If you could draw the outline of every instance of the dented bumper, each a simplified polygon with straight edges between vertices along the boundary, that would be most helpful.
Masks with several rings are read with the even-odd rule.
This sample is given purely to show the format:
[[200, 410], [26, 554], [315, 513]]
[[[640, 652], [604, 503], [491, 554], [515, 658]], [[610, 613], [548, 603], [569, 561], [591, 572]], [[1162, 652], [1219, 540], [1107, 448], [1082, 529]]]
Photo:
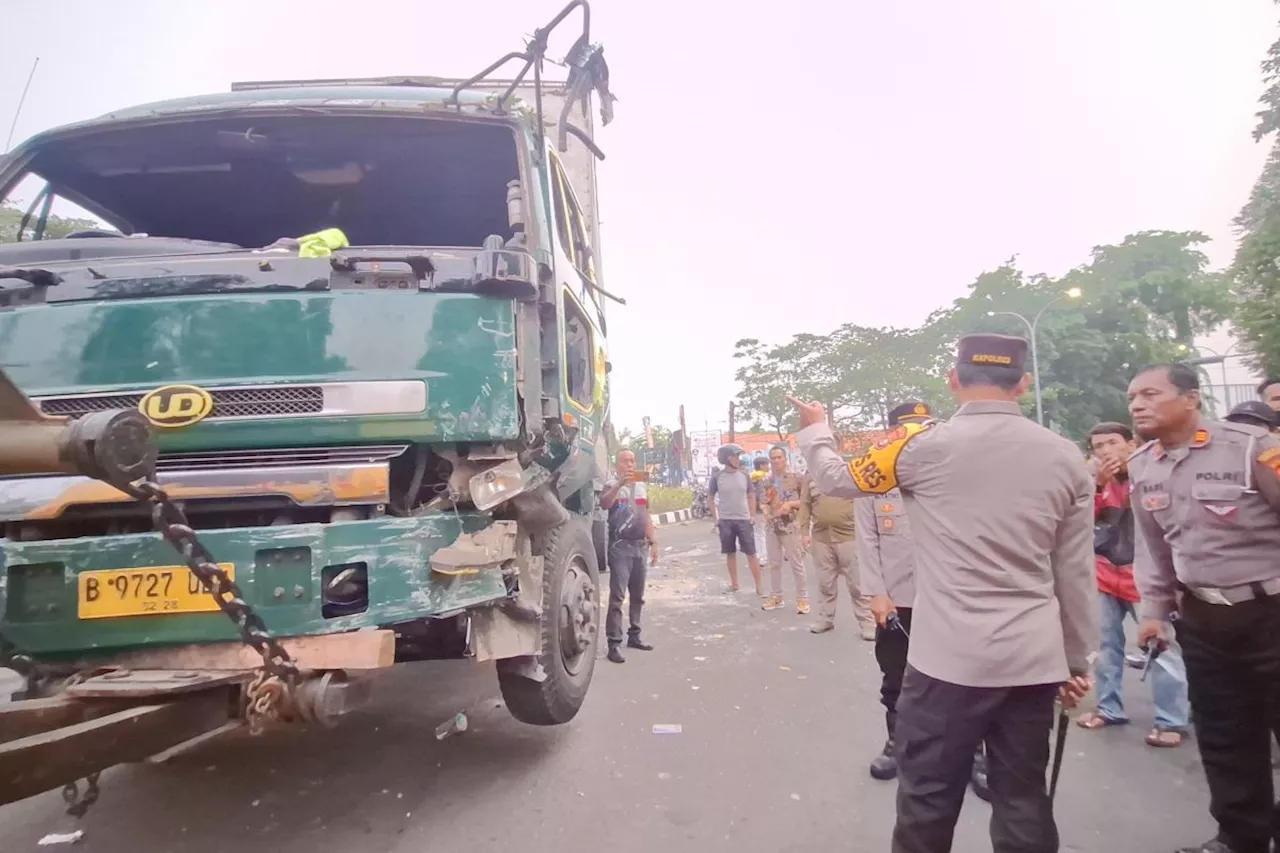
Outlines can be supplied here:
[[[201, 531], [201, 538], [219, 563], [233, 563], [235, 580], [275, 636], [305, 636], [392, 625], [503, 600], [507, 595], [500, 563], [477, 566], [468, 571], [446, 574], [431, 567], [433, 555], [456, 542], [460, 534], [476, 532], [492, 524], [491, 516], [479, 512], [421, 517]], [[219, 642], [238, 639], [231, 622], [221, 613], [162, 614], [86, 619], [78, 618], [81, 572], [175, 566], [173, 549], [152, 532], [144, 534], [26, 542], [0, 539], [0, 634], [20, 652], [51, 658], [68, 658], [96, 650], [121, 650], [151, 645]], [[326, 568], [363, 563], [368, 579], [368, 606], [364, 612], [330, 618], [324, 616], [322, 581]]]

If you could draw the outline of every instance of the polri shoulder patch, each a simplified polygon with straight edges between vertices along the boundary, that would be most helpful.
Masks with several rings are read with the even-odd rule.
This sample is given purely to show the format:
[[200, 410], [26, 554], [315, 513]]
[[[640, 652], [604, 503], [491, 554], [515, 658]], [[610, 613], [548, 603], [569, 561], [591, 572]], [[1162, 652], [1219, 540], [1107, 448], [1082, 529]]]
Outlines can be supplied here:
[[1280, 447], [1272, 447], [1263, 451], [1257, 458], [1257, 462], [1280, 477]]
[[884, 494], [898, 487], [896, 465], [899, 457], [911, 439], [931, 428], [935, 423], [931, 421], [923, 423], [905, 423], [893, 429], [861, 454], [853, 458], [848, 465], [849, 472], [859, 491], [870, 494]]

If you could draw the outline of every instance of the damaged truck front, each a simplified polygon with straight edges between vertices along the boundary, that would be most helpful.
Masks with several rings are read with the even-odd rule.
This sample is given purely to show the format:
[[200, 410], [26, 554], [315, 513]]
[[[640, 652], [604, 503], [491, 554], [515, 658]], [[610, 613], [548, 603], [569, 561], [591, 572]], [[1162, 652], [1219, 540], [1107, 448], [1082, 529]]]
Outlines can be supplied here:
[[[604, 296], [593, 246], [597, 233], [590, 99], [593, 92], [607, 123], [612, 109], [603, 57], [582, 35], [569, 57], [566, 84], [540, 80], [546, 31], [538, 31], [515, 81], [404, 79], [247, 84], [224, 94], [139, 107], [37, 136], [0, 163], [0, 197], [23, 216], [0, 245], [0, 366], [46, 417], [74, 419], [119, 408], [141, 411], [158, 437], [159, 454], [152, 477], [301, 675], [275, 717], [327, 720], [343, 711], [352, 675], [402, 662], [468, 656], [493, 662], [510, 713], [531, 724], [562, 724], [578, 713], [592, 676], [598, 625], [599, 524], [593, 525], [609, 426]], [[236, 686], [241, 720], [270, 709], [250, 695], [262, 662], [199, 578], [174, 556], [172, 530], [124, 490], [83, 476], [49, 473], [0, 476], [0, 662], [27, 676], [26, 694], [131, 697], [176, 693], [175, 680], [198, 677]]]

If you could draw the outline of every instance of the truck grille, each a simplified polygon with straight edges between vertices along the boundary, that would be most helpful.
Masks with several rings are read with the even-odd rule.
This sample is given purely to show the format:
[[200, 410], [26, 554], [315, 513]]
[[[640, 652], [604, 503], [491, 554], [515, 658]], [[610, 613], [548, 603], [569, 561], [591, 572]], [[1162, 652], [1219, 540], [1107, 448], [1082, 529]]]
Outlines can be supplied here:
[[404, 453], [408, 444], [267, 449], [166, 453], [160, 454], [157, 466], [158, 471], [177, 471], [280, 468], [287, 467], [335, 466], [383, 463]]
[[[320, 385], [302, 385], [298, 386], [268, 386], [245, 388], [209, 389], [213, 402], [213, 408], [207, 420], [319, 414], [324, 410], [324, 392]], [[74, 419], [93, 412], [108, 410], [137, 408], [144, 395], [139, 393], [116, 393], [43, 398], [36, 401], [44, 414]]]

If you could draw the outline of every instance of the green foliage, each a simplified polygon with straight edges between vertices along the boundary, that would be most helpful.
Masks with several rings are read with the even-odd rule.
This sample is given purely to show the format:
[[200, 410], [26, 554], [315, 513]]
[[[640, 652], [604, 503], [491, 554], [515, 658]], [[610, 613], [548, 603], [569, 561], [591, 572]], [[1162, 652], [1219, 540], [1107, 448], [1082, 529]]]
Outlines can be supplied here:
[[[61, 217], [51, 214], [47, 219], [42, 239], [58, 239], [74, 232], [89, 229], [104, 229], [103, 225], [97, 221], [85, 219]], [[0, 242], [16, 242], [21, 222], [26, 212], [8, 204], [0, 204]], [[38, 209], [27, 222], [27, 227], [23, 235], [23, 240], [30, 240], [34, 238], [39, 216]]]
[[[1129, 236], [1119, 244], [1095, 247], [1088, 263], [1055, 280], [1044, 276], [1027, 276], [1015, 267], [1015, 259], [977, 279], [966, 297], [930, 321], [949, 340], [968, 332], [987, 331], [1028, 336], [1026, 323], [998, 312], [1015, 312], [1036, 323], [1041, 386], [1047, 425], [1056, 423], [1066, 435], [1078, 438], [1100, 420], [1128, 421], [1125, 391], [1134, 371], [1143, 364], [1183, 358], [1195, 334], [1209, 331], [1223, 321], [1231, 301], [1221, 276], [1208, 270], [1208, 258], [1197, 248], [1209, 239], [1198, 232], [1149, 231]], [[1034, 390], [1021, 400], [1025, 411], [1034, 417]], [[1079, 288], [1083, 295], [1078, 302], [1064, 295], [1070, 288]]]
[[[1251, 368], [1270, 376], [1280, 370], [1280, 283], [1276, 264], [1280, 256], [1280, 140], [1273, 139], [1271, 152], [1246, 204], [1234, 222], [1240, 240], [1230, 274], [1234, 286], [1235, 306], [1232, 321], [1239, 339], [1245, 346]], [[1265, 87], [1253, 135], [1256, 142], [1271, 137], [1280, 129], [1280, 38], [1270, 46], [1261, 65]]]
[[[885, 427], [888, 408], [912, 398], [927, 402], [941, 418], [955, 410], [945, 379], [952, 362], [956, 339], [965, 334], [984, 331], [1029, 336], [1027, 324], [1035, 322], [1045, 420], [1077, 439], [1100, 420], [1127, 420], [1126, 387], [1135, 369], [1142, 364], [1175, 359], [1187, 350], [1194, 335], [1214, 328], [1223, 321], [1232, 301], [1221, 276], [1208, 271], [1208, 259], [1198, 247], [1208, 239], [1198, 232], [1149, 231], [1129, 236], [1122, 243], [1094, 248], [1089, 263], [1056, 280], [1020, 271], [1014, 259], [976, 278], [967, 294], [914, 330], [874, 328], [845, 324], [828, 335], [798, 335], [784, 345], [771, 347], [754, 340], [739, 341], [734, 355], [746, 362], [737, 372], [739, 405], [780, 432], [791, 428], [791, 407], [782, 408], [788, 393], [824, 402], [838, 431]], [[1021, 401], [1027, 414], [1034, 417], [1034, 393]], [[1079, 303], [1064, 295], [1070, 288], [1080, 288], [1084, 295]]]
[[684, 487], [667, 487], [651, 483], [647, 487], [646, 491], [650, 513], [660, 513], [689, 508], [692, 504], [692, 489]]

